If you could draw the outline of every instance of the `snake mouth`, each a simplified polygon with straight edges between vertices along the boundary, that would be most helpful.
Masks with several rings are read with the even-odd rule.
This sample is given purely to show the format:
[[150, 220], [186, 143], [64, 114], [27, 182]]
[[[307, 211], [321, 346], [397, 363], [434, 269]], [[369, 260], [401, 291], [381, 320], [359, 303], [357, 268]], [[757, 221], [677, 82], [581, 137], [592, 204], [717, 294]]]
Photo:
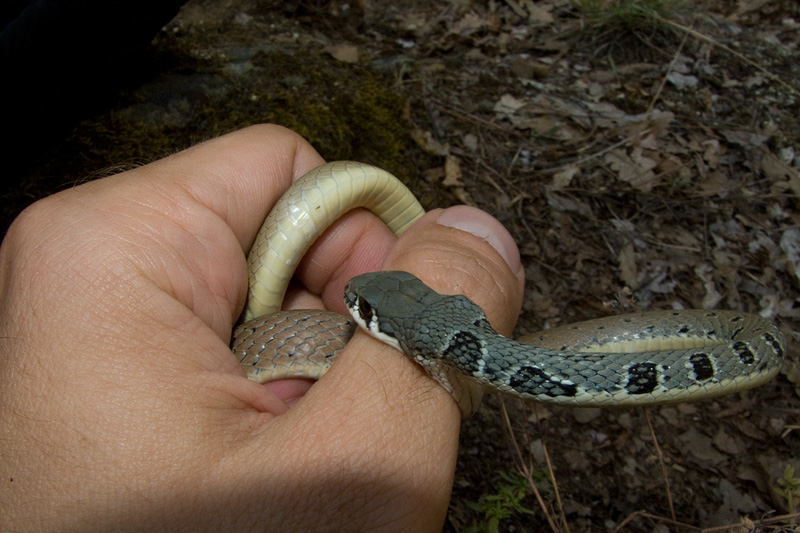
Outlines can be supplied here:
[[392, 333], [390, 328], [382, 327], [382, 322], [368, 298], [361, 293], [372, 280], [386, 275], [386, 273], [377, 272], [359, 275], [355, 277], [348, 282], [345, 289], [344, 303], [356, 323], [365, 331], [375, 338], [399, 350], [404, 351], [398, 339]]

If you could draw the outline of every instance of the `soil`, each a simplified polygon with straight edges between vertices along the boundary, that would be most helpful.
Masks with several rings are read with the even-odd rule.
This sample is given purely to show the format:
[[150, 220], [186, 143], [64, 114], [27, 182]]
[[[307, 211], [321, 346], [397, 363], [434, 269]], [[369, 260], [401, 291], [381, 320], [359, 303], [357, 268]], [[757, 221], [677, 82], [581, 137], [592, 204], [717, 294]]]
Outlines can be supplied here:
[[[427, 208], [465, 202], [488, 211], [505, 224], [519, 244], [527, 274], [526, 302], [517, 327], [520, 334], [618, 312], [681, 308], [725, 308], [761, 314], [777, 322], [787, 337], [787, 362], [777, 380], [754, 390], [702, 402], [645, 409], [580, 410], [528, 404], [494, 396], [462, 428], [461, 449], [445, 531], [683, 531], [713, 527], [740, 531], [793, 530], [798, 519], [774, 517], [799, 512], [800, 493], [785, 498], [782, 481], [800, 478], [800, 357], [797, 344], [800, 313], [800, 105], [800, 5], [791, 1], [640, 2], [635, 5], [660, 7], [661, 13], [613, 11], [625, 2], [504, 0], [481, 3], [385, 1], [283, 3], [253, 0], [190, 0], [129, 66], [139, 74], [107, 86], [105, 98], [83, 103], [81, 120], [65, 124], [56, 109], [48, 120], [60, 125], [29, 152], [12, 153], [3, 200], [3, 229], [30, 202], [65, 187], [151, 161], [202, 140], [258, 122], [283, 123], [307, 137], [326, 159], [356, 159], [382, 166], [405, 180]], [[533, 494], [526, 477], [536, 481], [541, 500]]]

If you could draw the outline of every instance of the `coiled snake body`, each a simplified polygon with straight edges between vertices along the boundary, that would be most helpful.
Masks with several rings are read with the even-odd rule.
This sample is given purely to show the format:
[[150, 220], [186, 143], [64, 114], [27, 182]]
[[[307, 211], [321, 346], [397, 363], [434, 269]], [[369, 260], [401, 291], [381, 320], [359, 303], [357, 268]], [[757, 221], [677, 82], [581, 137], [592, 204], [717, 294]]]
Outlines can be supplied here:
[[[453, 395], [466, 416], [476, 409], [482, 391], [498, 391], [540, 401], [579, 406], [641, 405], [676, 402], [716, 396], [757, 386], [773, 378], [782, 366], [784, 338], [777, 326], [759, 316], [729, 311], [690, 310], [653, 312], [607, 317], [540, 332], [514, 341], [494, 332], [481, 309], [464, 296], [440, 295], [407, 272], [376, 272], [354, 277], [346, 286], [345, 303], [358, 324], [374, 336], [394, 346], [418, 363]], [[410, 192], [387, 172], [361, 163], [337, 162], [321, 166], [299, 179], [274, 207], [262, 227], [248, 257], [249, 291], [244, 323], [234, 331], [233, 350], [249, 378], [261, 382], [287, 377], [321, 377], [352, 335], [356, 325], [344, 316], [316, 311], [278, 312], [293, 271], [311, 244], [334, 220], [355, 207], [366, 207], [379, 216], [398, 236], [425, 212]]]

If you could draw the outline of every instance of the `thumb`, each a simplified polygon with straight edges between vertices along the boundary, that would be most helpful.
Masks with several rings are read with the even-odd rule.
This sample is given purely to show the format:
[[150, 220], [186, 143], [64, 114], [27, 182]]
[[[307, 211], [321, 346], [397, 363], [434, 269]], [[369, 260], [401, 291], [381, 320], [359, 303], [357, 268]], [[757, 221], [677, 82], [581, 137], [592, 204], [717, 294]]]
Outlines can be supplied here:
[[[383, 265], [383, 270], [397, 270], [411, 272], [436, 291], [448, 295], [465, 295], [482, 308], [490, 323], [500, 332], [508, 334], [512, 331], [520, 310], [524, 277], [516, 245], [500, 223], [482, 211], [464, 206], [431, 212], [406, 233], [391, 251]], [[437, 365], [434, 361], [433, 366], [423, 365], [433, 379], [424, 382], [433, 389], [433, 397], [441, 397], [443, 390], [456, 402], [464, 416], [469, 416], [479, 407], [482, 394], [482, 386], [448, 365]]]
[[435, 290], [447, 294], [463, 294], [482, 307], [493, 326], [501, 333], [509, 334], [515, 325], [521, 306], [524, 281], [524, 274], [518, 250], [512, 238], [501, 224], [487, 213], [467, 206], [458, 206], [443, 210], [435, 210], [430, 212], [407, 231], [390, 252], [383, 265], [382, 270], [403, 270], [411, 272]]

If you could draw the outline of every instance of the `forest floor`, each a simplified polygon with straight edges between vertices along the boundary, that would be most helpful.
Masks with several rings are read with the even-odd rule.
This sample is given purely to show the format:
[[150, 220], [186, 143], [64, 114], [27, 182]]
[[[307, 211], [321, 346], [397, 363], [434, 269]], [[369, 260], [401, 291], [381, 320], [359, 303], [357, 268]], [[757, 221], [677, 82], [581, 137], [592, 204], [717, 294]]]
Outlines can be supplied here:
[[793, 1], [740, 0], [611, 2], [584, 0], [398, 1], [281, 3], [255, 0], [190, 0], [154, 40], [146, 53], [153, 60], [147, 78], [118, 90], [112, 104], [96, 110], [52, 142], [20, 182], [3, 194], [3, 227], [28, 203], [57, 189], [153, 160], [200, 141], [257, 122], [275, 122], [291, 127], [309, 139], [327, 160], [354, 159], [382, 166], [404, 179], [427, 208], [465, 203], [483, 208], [504, 223], [519, 244], [527, 276], [526, 299], [518, 327], [519, 334], [623, 311], [683, 308], [723, 308], [758, 313], [777, 322], [787, 337], [788, 360], [777, 380], [754, 390], [702, 402], [645, 409], [580, 410], [528, 404], [493, 396], [462, 428], [460, 455], [445, 531], [690, 531], [715, 527], [714, 531], [790, 531], [800, 520], [774, 517], [800, 512], [800, 356], [797, 343], [800, 309], [800, 4]]

